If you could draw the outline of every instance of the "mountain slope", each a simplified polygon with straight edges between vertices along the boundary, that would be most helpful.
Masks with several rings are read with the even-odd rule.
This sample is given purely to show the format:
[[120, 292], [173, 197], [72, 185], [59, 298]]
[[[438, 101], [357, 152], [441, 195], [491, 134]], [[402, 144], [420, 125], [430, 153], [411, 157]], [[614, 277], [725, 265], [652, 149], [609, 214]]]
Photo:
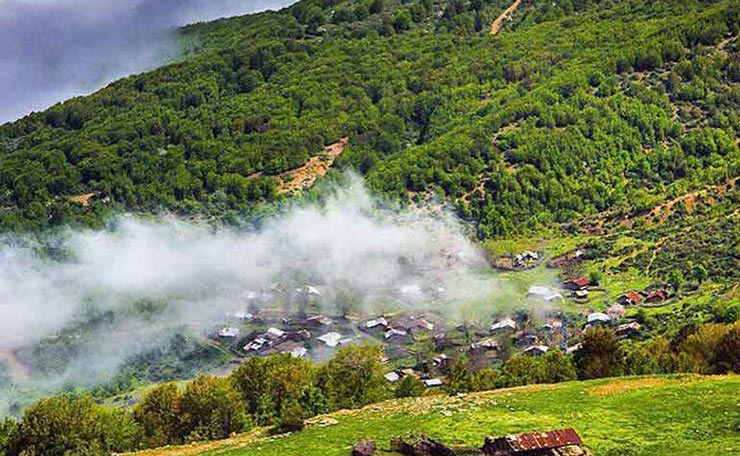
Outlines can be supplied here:
[[480, 237], [512, 234], [608, 209], [624, 210], [671, 194], [672, 189], [713, 182], [738, 170], [737, 121], [739, 66], [737, 60], [738, 6], [733, 2], [642, 2], [524, 2], [500, 34], [490, 38], [487, 26], [509, 3], [458, 0], [450, 3], [376, 1], [327, 3], [305, 0], [286, 10], [191, 27], [185, 31], [186, 55], [184, 62], [120, 81], [91, 96], [71, 101], [0, 128], [0, 198], [2, 227], [36, 227], [99, 219], [100, 203], [82, 209], [68, 197], [92, 192], [109, 197], [117, 209], [152, 211], [161, 209], [218, 215], [234, 210], [249, 211], [253, 203], [276, 199], [275, 175], [299, 166], [345, 135], [351, 145], [338, 164], [359, 169], [378, 192], [407, 199], [407, 192], [435, 191], [453, 201], [483, 184], [469, 203], [460, 202], [460, 211], [478, 225]]
[[381, 451], [388, 448], [389, 439], [410, 432], [423, 432], [449, 445], [462, 446], [480, 446], [485, 436], [573, 427], [578, 431], [587, 446], [597, 455], [710, 455], [732, 454], [740, 449], [740, 438], [735, 430], [740, 420], [735, 398], [740, 379], [733, 377], [712, 377], [682, 376], [678, 377], [644, 377], [577, 382], [548, 386], [536, 386], [469, 394], [463, 397], [436, 396], [401, 400], [372, 405], [360, 410], [338, 412], [323, 419], [324, 423], [337, 423], [325, 427], [311, 426], [300, 433], [283, 437], [269, 438], [253, 433], [226, 441], [141, 452], [141, 456], [164, 456], [217, 454], [237, 456], [255, 454], [266, 455], [348, 455], [352, 444], [363, 439], [375, 439]]

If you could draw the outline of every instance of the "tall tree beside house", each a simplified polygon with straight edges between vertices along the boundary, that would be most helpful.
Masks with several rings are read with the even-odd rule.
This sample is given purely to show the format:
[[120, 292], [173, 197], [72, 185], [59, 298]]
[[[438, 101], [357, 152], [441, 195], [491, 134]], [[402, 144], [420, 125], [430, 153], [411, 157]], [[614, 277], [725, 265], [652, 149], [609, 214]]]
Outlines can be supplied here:
[[517, 355], [508, 359], [503, 366], [502, 374], [499, 380], [499, 385], [508, 387], [511, 386], [520, 386], [539, 382], [538, 361], [533, 357], [521, 355]]
[[[313, 364], [309, 361], [294, 357], [289, 354], [285, 354], [262, 358], [253, 357], [246, 360], [231, 374], [230, 379], [244, 402], [248, 413], [261, 425], [271, 424], [282, 416], [287, 404], [303, 403], [318, 412], [325, 411], [321, 403], [323, 398], [318, 396], [319, 391], [310, 391], [315, 374]], [[307, 414], [314, 410], [306, 409]]]
[[577, 351], [574, 357], [574, 362], [577, 369], [579, 378], [584, 379], [589, 379], [616, 376], [621, 375], [624, 370], [624, 355], [619, 341], [613, 332], [607, 328], [591, 328], [585, 334], [580, 350]]
[[341, 347], [329, 361], [320, 367], [316, 381], [318, 386], [334, 407], [339, 408], [351, 408], [358, 407], [383, 400], [388, 397], [388, 392], [380, 361], [380, 350], [376, 347], [365, 345]]
[[405, 375], [398, 383], [394, 390], [394, 396], [398, 398], [417, 397], [422, 395], [424, 391], [424, 385], [419, 379], [411, 375]]
[[561, 351], [556, 349], [552, 349], [539, 359], [540, 365], [540, 381], [544, 383], [555, 383], [569, 381], [577, 379], [577, 373], [571, 357], [566, 355]]
[[448, 373], [447, 374], [447, 382], [444, 386], [445, 391], [452, 394], [462, 393], [472, 391], [474, 387], [473, 381], [473, 377], [464, 362], [458, 361], [450, 366]]

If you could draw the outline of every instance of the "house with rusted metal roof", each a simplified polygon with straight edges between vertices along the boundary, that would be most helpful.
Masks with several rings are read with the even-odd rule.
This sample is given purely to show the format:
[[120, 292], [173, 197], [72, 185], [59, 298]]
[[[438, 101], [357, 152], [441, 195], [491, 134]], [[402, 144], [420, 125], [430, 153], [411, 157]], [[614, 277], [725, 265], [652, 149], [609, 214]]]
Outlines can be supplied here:
[[585, 290], [590, 286], [590, 280], [584, 277], [578, 277], [564, 282], [563, 287], [564, 289], [572, 291]]
[[582, 448], [583, 442], [575, 430], [570, 428], [553, 431], [512, 435], [497, 438], [491, 437], [486, 437], [482, 450], [484, 454], [495, 456], [552, 456], [571, 455], [576, 456], [589, 454]]
[[643, 298], [639, 293], [633, 290], [629, 290], [617, 299], [617, 302], [622, 305], [638, 305], [642, 302]]

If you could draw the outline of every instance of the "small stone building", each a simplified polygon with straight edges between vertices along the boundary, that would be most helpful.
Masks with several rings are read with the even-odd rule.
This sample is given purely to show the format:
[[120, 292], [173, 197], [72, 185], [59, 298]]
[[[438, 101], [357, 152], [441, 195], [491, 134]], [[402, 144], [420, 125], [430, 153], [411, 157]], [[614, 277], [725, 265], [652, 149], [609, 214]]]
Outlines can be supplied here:
[[548, 432], [519, 434], [495, 438], [491, 437], [486, 437], [482, 450], [484, 454], [494, 456], [586, 456], [590, 454], [582, 446], [582, 441], [574, 429], [568, 428]]

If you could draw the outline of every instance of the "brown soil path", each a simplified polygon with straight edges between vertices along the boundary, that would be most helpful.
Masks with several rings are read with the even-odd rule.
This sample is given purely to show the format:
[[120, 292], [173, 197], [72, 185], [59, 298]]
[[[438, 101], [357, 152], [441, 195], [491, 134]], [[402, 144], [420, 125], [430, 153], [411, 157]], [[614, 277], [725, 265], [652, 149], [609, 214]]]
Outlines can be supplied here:
[[502, 13], [493, 23], [490, 30], [490, 35], [495, 35], [499, 32], [504, 21], [512, 15], [518, 7], [522, 0], [515, 0], [513, 4]]

